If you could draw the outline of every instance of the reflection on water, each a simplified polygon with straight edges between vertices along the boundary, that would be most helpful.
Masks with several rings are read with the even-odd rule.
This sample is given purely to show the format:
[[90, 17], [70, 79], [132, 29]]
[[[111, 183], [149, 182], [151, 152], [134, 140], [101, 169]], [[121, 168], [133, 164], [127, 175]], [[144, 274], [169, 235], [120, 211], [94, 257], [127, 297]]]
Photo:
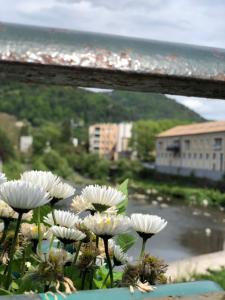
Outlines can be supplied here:
[[211, 232], [210, 236], [207, 236], [205, 231], [206, 230], [203, 229], [199, 230], [194, 230], [192, 231], [188, 230], [182, 234], [181, 233], [180, 240], [181, 243], [184, 247], [192, 249], [192, 253], [198, 255], [199, 253], [201, 254], [219, 251], [224, 249], [224, 230], [214, 229]]
[[[225, 214], [217, 210], [209, 209], [197, 209], [193, 207], [189, 207], [175, 203], [168, 202], [167, 205], [162, 205], [162, 202], [153, 202], [154, 206], [150, 200], [132, 198], [134, 199], [129, 199], [128, 214], [135, 212], [157, 214], [168, 220], [168, 226], [161, 232], [152, 238], [147, 245], [147, 250], [151, 253], [164, 259], [168, 262], [206, 253], [223, 250], [225, 233], [225, 223], [224, 223]], [[138, 254], [141, 244], [140, 246], [140, 241], [135, 247], [130, 250], [130, 254], [134, 256]]]

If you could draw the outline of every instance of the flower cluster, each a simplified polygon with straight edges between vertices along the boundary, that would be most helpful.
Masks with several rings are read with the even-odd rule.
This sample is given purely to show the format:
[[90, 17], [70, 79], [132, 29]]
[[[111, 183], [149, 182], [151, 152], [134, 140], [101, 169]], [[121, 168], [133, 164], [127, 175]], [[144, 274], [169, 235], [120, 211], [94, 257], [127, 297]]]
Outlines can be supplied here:
[[[13, 262], [16, 258], [20, 264], [18, 276], [22, 287], [24, 279], [30, 279], [29, 284], [35, 290], [42, 292], [48, 290], [54, 290], [61, 294], [60, 286], [66, 294], [79, 289], [113, 287], [123, 285], [131, 285], [143, 291], [153, 290], [149, 282], [152, 275], [148, 268], [155, 266], [161, 270], [155, 273], [157, 278], [163, 274], [162, 264], [151, 259], [145, 252], [146, 243], [153, 236], [165, 228], [167, 222], [159, 216], [144, 214], [133, 214], [129, 217], [123, 214], [127, 206], [126, 192], [112, 187], [93, 185], [89, 185], [82, 190], [80, 195], [74, 196], [75, 188], [51, 172], [39, 171], [27, 171], [22, 174], [19, 180], [7, 181], [5, 175], [0, 173], [0, 224], [0, 255], [3, 248], [6, 265], [4, 272], [5, 276], [4, 282], [0, 284], [0, 288], [10, 289], [13, 278]], [[133, 230], [142, 238], [142, 246], [139, 258], [132, 261], [126, 251], [135, 243], [136, 239], [132, 234]], [[70, 201], [70, 210], [55, 209], [54, 204], [61, 200]], [[124, 274], [119, 282], [114, 282], [114, 275], [118, 266], [124, 266]], [[18, 248], [22, 249], [19, 258], [15, 255]], [[132, 269], [136, 275], [130, 280]], [[138, 270], [132, 263], [138, 261]]]

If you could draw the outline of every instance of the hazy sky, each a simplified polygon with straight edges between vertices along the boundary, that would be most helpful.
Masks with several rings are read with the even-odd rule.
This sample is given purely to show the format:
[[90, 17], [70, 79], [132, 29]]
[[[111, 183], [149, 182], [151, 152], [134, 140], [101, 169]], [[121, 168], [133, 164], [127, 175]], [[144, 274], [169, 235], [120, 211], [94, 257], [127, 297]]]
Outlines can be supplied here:
[[[79, 30], [110, 33], [130, 36], [134, 36], [167, 41], [180, 42], [225, 48], [225, 0], [116, 0], [13, 0], [0, 0], [0, 21], [57, 27], [69, 28]], [[184, 104], [209, 119], [225, 119], [225, 100], [207, 100], [191, 97], [181, 97], [175, 96], [176, 100]]]

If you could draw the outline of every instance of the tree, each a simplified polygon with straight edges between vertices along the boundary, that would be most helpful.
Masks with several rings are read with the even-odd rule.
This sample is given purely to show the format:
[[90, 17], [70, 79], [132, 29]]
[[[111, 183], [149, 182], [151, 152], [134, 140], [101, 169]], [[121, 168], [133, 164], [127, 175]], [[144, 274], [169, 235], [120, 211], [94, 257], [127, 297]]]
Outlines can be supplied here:
[[35, 129], [34, 133], [33, 146], [33, 150], [35, 154], [38, 154], [43, 153], [44, 150], [46, 146], [46, 143], [49, 142], [51, 147], [53, 147], [53, 148], [60, 143], [61, 136], [61, 132], [59, 127], [56, 124], [52, 123], [46, 123], [40, 127]]
[[155, 146], [156, 135], [163, 131], [173, 127], [177, 125], [182, 124], [188, 123], [187, 121], [173, 120], [161, 120], [157, 121], [149, 120], [141, 120], [134, 123], [132, 136], [131, 143], [132, 148], [137, 152], [138, 158], [142, 161], [150, 161], [154, 160], [154, 156]]
[[9, 159], [14, 157], [15, 156], [15, 152], [12, 143], [5, 132], [4, 131], [0, 129], [0, 157], [3, 161], [7, 161]]

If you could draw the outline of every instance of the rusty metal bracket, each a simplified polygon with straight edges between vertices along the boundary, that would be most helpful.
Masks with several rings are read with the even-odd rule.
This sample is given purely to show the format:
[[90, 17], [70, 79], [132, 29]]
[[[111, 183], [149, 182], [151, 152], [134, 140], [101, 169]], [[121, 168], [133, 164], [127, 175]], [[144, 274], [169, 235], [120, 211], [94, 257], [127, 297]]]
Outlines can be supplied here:
[[140, 39], [67, 30], [55, 29], [0, 23], [0, 80], [7, 80], [50, 84], [105, 88], [122, 89], [192, 96], [225, 99], [225, 50], [221, 49], [202, 47]]

